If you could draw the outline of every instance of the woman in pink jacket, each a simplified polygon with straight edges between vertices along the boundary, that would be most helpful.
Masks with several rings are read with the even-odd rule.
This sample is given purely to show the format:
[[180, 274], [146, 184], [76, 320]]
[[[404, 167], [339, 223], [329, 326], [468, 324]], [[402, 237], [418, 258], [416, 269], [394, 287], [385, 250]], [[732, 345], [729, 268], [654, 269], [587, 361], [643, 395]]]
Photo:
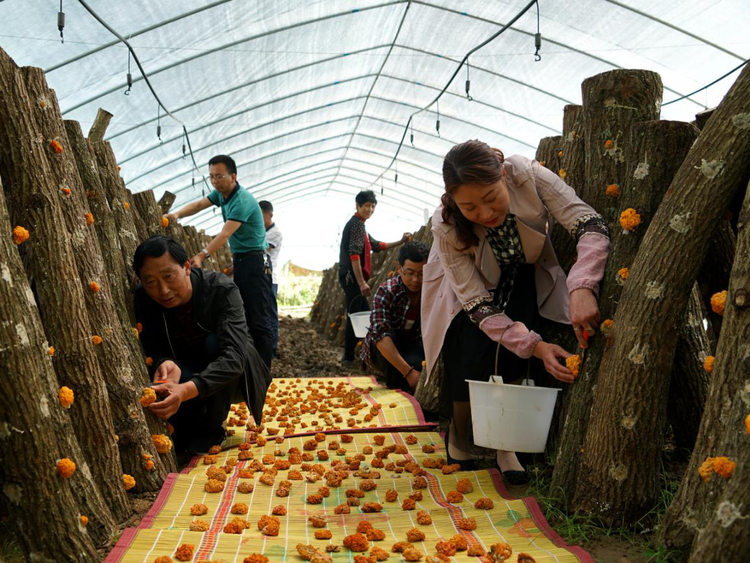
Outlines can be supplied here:
[[[432, 220], [433, 244], [424, 272], [422, 307], [423, 341], [429, 375], [441, 352], [445, 368], [442, 395], [453, 402], [453, 416], [446, 443], [449, 461], [470, 469], [470, 411], [467, 379], [487, 381], [492, 374], [502, 375], [507, 383], [545, 371], [562, 382], [573, 383], [574, 377], [561, 361], [572, 354], [544, 340], [535, 330], [540, 316], [572, 326], [582, 348], [587, 347], [583, 334], [593, 335], [599, 321], [597, 298], [609, 248], [609, 233], [604, 219], [575, 195], [574, 190], [541, 164], [517, 155], [505, 159], [502, 152], [479, 141], [469, 141], [451, 148], [443, 163], [445, 192]], [[559, 223], [576, 239], [578, 259], [567, 277], [557, 261], [549, 234], [550, 218]], [[497, 451], [497, 463], [507, 482], [522, 483], [529, 479], [514, 452]]]

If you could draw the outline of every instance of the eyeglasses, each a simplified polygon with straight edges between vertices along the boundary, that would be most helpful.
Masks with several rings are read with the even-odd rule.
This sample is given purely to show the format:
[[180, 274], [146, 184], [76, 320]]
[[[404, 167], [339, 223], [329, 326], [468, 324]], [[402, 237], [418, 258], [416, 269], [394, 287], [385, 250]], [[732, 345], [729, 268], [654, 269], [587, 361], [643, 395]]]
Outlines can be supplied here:
[[406, 277], [421, 280], [423, 279], [423, 272], [416, 272], [409, 270], [403, 270], [402, 273], [402, 277]]
[[212, 175], [209, 175], [209, 179], [212, 181], [217, 180], [221, 180], [225, 178], [227, 178], [231, 176], [231, 174], [216, 174]]

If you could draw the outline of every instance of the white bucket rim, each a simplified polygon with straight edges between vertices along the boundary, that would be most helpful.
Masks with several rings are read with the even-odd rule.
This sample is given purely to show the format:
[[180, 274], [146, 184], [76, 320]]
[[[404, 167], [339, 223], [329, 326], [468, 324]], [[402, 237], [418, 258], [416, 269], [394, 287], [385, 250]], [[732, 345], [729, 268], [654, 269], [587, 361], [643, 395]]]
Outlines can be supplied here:
[[542, 387], [501, 383], [489, 382], [474, 380], [467, 379], [464, 381], [471, 384], [489, 385], [497, 387], [511, 387], [514, 389], [533, 390], [554, 391], [559, 392], [563, 390], [559, 388]]

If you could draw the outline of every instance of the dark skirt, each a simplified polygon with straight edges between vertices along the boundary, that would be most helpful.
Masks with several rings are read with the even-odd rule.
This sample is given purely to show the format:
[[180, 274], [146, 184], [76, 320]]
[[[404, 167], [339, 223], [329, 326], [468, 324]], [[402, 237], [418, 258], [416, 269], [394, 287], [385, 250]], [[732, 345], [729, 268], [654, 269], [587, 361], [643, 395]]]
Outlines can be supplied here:
[[[469, 391], [466, 379], [488, 381], [491, 375], [501, 375], [506, 383], [527, 377], [536, 380], [545, 374], [543, 363], [536, 358], [522, 359], [488, 337], [477, 325], [472, 322], [467, 314], [462, 310], [454, 318], [446, 334], [442, 350], [442, 356], [444, 364], [444, 378], [442, 388], [441, 403], [469, 401]], [[530, 330], [537, 330], [540, 318], [536, 298], [536, 291], [533, 264], [526, 264], [518, 268], [513, 288], [505, 312], [513, 321], [521, 322]]]

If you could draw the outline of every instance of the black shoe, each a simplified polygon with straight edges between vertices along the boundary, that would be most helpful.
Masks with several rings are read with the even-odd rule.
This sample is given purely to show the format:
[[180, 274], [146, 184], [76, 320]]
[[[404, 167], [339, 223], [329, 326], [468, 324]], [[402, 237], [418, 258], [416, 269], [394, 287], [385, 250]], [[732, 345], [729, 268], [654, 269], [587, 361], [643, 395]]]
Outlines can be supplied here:
[[530, 476], [527, 470], [520, 471], [516, 470], [510, 470], [502, 471], [498, 464], [497, 466], [498, 470], [500, 471], [504, 482], [511, 485], [520, 485], [527, 484], [530, 480]]
[[342, 356], [341, 361], [341, 365], [344, 367], [349, 368], [353, 368], [355, 364], [355, 361], [353, 357], [351, 358], [347, 358], [346, 356]]
[[192, 460], [197, 454], [197, 452], [186, 450], [176, 452], [176, 459], [178, 471], [183, 469], [185, 466], [189, 465]]
[[445, 433], [444, 439], [445, 449], [445, 453], [448, 464], [458, 464], [462, 471], [471, 471], [475, 469], [475, 464], [474, 460], [458, 460], [451, 457], [449, 453], [449, 428]]

